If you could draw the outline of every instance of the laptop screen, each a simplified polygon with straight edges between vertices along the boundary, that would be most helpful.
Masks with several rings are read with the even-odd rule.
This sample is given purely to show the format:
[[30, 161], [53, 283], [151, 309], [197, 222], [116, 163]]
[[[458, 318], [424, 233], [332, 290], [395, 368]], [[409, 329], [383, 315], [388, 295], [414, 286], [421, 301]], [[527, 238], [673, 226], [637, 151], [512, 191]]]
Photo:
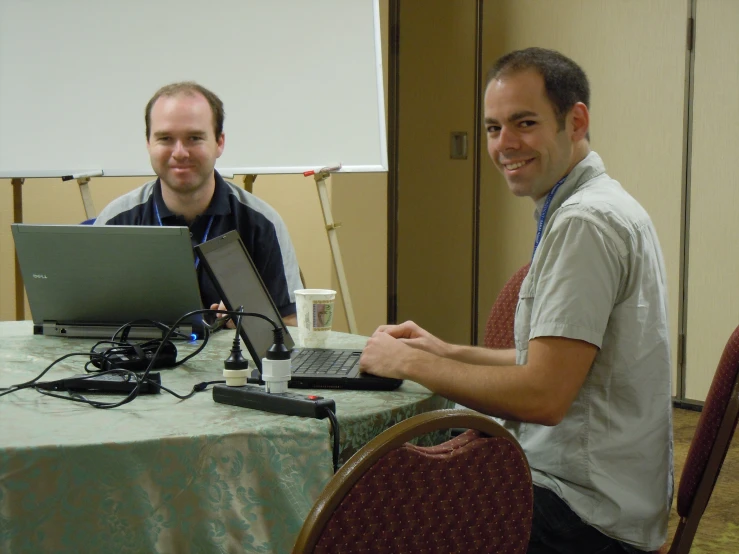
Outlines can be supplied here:
[[[220, 293], [225, 305], [232, 310], [243, 305], [244, 311], [258, 313], [268, 317], [283, 328], [285, 345], [291, 349], [295, 346], [255, 266], [235, 230], [195, 247], [200, 259]], [[292, 375], [288, 385], [293, 388], [320, 388], [362, 390], [395, 390], [402, 384], [402, 380], [384, 378], [360, 372], [358, 362], [362, 349], [327, 349], [293, 349]], [[240, 333], [257, 368], [261, 371], [261, 360], [273, 342], [272, 325], [260, 318], [245, 317], [241, 320]]]
[[[259, 313], [268, 317], [283, 328], [285, 346], [292, 350], [294, 342], [287, 330], [276, 307], [237, 232], [233, 231], [206, 242], [197, 247], [206, 269], [222, 295], [222, 299], [228, 310], [236, 310], [243, 305], [245, 311]], [[242, 317], [240, 333], [254, 360], [261, 360], [273, 342], [273, 326], [263, 319], [252, 317]]]

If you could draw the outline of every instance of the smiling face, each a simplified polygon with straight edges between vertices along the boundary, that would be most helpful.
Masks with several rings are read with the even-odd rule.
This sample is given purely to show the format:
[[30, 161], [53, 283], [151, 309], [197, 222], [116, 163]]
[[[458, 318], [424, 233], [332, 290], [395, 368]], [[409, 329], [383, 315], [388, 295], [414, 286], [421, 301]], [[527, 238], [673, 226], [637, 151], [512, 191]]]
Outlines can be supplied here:
[[183, 93], [172, 96], [160, 96], [152, 106], [150, 135], [147, 140], [147, 148], [149, 152], [152, 167], [162, 183], [170, 192], [182, 196], [191, 195], [214, 185], [214, 167], [224, 148], [225, 136], [216, 137], [212, 110], [206, 98], [198, 93]]
[[511, 191], [518, 196], [528, 196], [536, 200], [542, 197], [587, 154], [588, 147], [585, 139], [588, 123], [587, 107], [578, 102], [559, 122], [553, 107], [546, 94], [543, 79], [536, 70], [524, 70], [493, 79], [487, 86], [484, 111], [488, 150], [492, 160], [503, 175]]

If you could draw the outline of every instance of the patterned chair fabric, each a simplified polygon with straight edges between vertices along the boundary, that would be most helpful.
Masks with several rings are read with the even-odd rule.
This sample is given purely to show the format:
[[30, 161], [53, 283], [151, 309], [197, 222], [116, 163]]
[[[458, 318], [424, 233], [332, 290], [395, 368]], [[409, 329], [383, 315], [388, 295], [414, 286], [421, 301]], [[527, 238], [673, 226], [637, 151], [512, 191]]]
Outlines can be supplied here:
[[489, 348], [500, 349], [509, 349], [515, 347], [514, 336], [514, 322], [519, 293], [522, 282], [528, 274], [530, 263], [526, 263], [506, 283], [493, 304], [487, 321], [484, 345]]
[[[391, 446], [381, 455], [366, 459], [352, 485], [328, 507], [320, 498], [306, 522], [293, 552], [338, 553], [342, 552], [367, 553], [458, 553], [496, 552], [501, 554], [526, 553], [532, 521], [533, 497], [530, 470], [520, 447], [513, 437], [490, 418], [464, 410], [441, 410], [411, 418], [394, 427], [419, 418], [422, 424], [439, 412], [454, 413], [486, 420], [487, 429], [497, 426], [494, 437], [486, 431], [471, 429], [440, 445], [424, 448], [407, 443]], [[313, 523], [315, 512], [323, 509], [327, 513], [322, 526], [319, 520], [315, 534], [315, 546], [300, 541]], [[353, 457], [333, 479], [340, 480], [355, 470]], [[356, 454], [361, 458], [368, 447], [375, 448], [386, 440], [380, 435]], [[448, 427], [468, 427], [471, 423], [448, 419]], [[332, 480], [322, 497], [332, 488]], [[427, 433], [429, 429], [423, 429], [417, 436]], [[394, 433], [391, 427], [383, 435]]]
[[689, 552], [701, 517], [706, 508], [734, 434], [739, 416], [739, 327], [737, 327], [727, 342], [715, 373], [692, 440], [682, 472], [677, 498], [677, 510], [680, 520], [672, 543], [659, 550], [660, 553], [680, 554]]

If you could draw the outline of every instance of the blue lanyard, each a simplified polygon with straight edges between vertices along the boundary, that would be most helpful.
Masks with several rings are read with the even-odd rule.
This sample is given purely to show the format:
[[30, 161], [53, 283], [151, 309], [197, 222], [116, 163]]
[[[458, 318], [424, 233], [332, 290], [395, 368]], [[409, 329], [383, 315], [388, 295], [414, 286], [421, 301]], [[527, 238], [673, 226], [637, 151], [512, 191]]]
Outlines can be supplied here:
[[533, 259], [541, 238], [543, 231], [548, 210], [551, 202], [558, 189], [566, 179], [568, 175], [566, 175], [557, 182], [547, 195], [539, 220], [532, 256]]
[[[208, 236], [215, 216], [211, 215], [201, 242], [201, 244], [207, 241]], [[154, 209], [158, 225], [161, 227], [163, 226], [156, 201], [154, 199]], [[196, 255], [195, 262], [195, 269], [197, 270], [199, 266], [200, 259]]]

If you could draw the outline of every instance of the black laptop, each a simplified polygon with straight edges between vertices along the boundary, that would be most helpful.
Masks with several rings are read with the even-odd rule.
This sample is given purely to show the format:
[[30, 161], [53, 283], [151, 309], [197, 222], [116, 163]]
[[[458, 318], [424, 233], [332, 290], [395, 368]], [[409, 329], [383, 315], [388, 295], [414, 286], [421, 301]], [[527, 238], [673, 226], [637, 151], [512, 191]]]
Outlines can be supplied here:
[[[244, 311], [259, 313], [269, 318], [282, 327], [286, 346], [292, 350], [292, 374], [289, 386], [295, 388], [325, 388], [359, 390], [394, 390], [402, 384], [402, 380], [379, 377], [359, 372], [358, 362], [362, 350], [341, 349], [297, 348], [284, 323], [249, 254], [235, 230], [196, 246], [197, 254], [219, 293], [227, 309], [232, 310], [242, 306]], [[273, 341], [272, 327], [267, 321], [253, 317], [241, 317], [240, 334], [261, 376], [261, 361]]]

